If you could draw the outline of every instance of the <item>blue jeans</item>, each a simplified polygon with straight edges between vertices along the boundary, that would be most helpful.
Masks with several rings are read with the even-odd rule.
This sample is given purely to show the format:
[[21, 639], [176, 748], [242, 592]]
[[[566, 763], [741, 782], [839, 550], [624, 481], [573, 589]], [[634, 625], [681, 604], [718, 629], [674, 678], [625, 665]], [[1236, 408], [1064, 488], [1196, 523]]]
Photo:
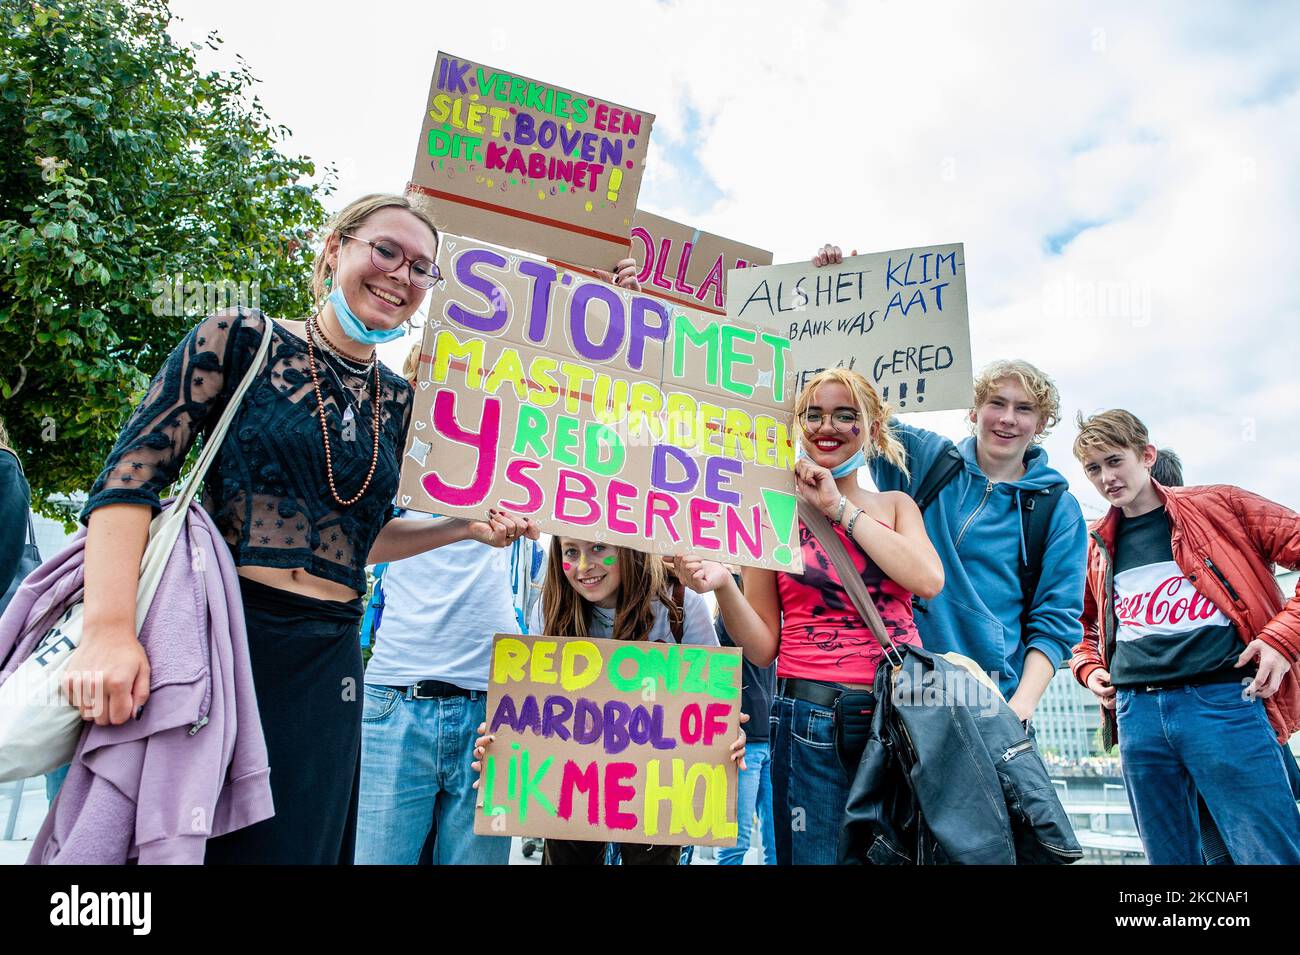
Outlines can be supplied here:
[[773, 699], [770, 734], [772, 801], [777, 865], [835, 864], [851, 780], [841, 763], [834, 744], [834, 714], [830, 708], [777, 695]]
[[757, 814], [761, 839], [763, 864], [776, 865], [775, 836], [772, 811], [771, 750], [768, 742], [747, 742], [745, 758], [747, 768], [738, 775], [738, 798], [737, 805], [738, 837], [736, 846], [732, 848], [719, 847], [716, 851], [717, 865], [741, 865], [751, 844], [754, 818]]
[[474, 834], [476, 791], [470, 787], [476, 778], [470, 767], [477, 726], [486, 720], [486, 693], [425, 700], [406, 700], [401, 692], [382, 686], [366, 684], [364, 690], [360, 790], [355, 863], [416, 865], [427, 837], [434, 835], [431, 862], [436, 865], [472, 864], [507, 865], [511, 846], [509, 837]]
[[1241, 685], [1234, 682], [1148, 691], [1118, 689], [1116, 701], [1122, 771], [1132, 811], [1150, 865], [1198, 865], [1203, 863], [1196, 795], [1198, 790], [1220, 831], [1233, 860], [1239, 864], [1300, 864], [1300, 817], [1279, 749], [1261, 701], [1244, 697]]

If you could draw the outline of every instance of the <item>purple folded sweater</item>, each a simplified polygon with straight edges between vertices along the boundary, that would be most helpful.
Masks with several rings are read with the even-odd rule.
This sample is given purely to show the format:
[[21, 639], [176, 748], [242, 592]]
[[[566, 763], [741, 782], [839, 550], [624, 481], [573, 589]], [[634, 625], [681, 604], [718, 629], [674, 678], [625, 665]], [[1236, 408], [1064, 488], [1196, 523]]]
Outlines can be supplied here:
[[[139, 637], [151, 666], [150, 695], [141, 718], [118, 726], [85, 725], [67, 776], [35, 841], [28, 864], [120, 864], [135, 858], [141, 863], [202, 863], [207, 840], [273, 816], [267, 753], [256, 702], [237, 575], [229, 549], [204, 509], [191, 503], [185, 526], [173, 549]], [[0, 621], [0, 683], [25, 659], [70, 602], [80, 598], [83, 585], [84, 533], [29, 575]]]

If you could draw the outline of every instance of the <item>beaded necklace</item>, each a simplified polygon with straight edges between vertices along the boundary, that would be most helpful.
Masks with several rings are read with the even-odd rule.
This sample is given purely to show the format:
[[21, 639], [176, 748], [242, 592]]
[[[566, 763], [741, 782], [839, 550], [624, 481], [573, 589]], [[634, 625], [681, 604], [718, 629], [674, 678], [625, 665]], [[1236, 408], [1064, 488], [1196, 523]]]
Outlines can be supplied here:
[[340, 497], [337, 491], [332, 465], [332, 457], [313, 344], [313, 338], [318, 335], [324, 338], [313, 317], [307, 319], [307, 337], [309, 368], [317, 403], [326, 463], [327, 478], [331, 495], [338, 506], [345, 507], [352, 505], [361, 499], [372, 481], [377, 465], [380, 440], [379, 372], [377, 356], [373, 357], [370, 366], [373, 373], [371, 398], [373, 413], [373, 443], [372, 458], [366, 478], [357, 493], [345, 500]]

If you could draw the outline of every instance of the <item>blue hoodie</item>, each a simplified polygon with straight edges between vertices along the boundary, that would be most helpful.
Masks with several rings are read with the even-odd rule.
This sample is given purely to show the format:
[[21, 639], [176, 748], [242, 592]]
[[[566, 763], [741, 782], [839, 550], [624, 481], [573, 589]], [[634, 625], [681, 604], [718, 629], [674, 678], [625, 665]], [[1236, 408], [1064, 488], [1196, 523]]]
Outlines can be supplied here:
[[[965, 466], [931, 503], [923, 516], [927, 532], [942, 561], [945, 577], [943, 591], [916, 613], [916, 623], [924, 648], [938, 652], [955, 651], [970, 657], [997, 679], [1008, 700], [1018, 687], [1028, 649], [1040, 650], [1058, 669], [1082, 636], [1081, 622], [1087, 551], [1087, 529], [1077, 500], [1065, 489], [1051, 516], [1036, 604], [1029, 615], [1028, 632], [1021, 634], [1022, 594], [1018, 568], [1026, 547], [1020, 517], [1019, 494], [1056, 485], [1069, 486], [1065, 478], [1048, 465], [1046, 450], [1032, 444], [1026, 452], [1026, 475], [1014, 482], [990, 483], [977, 464], [975, 437], [969, 437], [958, 444]], [[914, 496], [926, 473], [947, 445], [939, 434], [892, 421], [893, 428], [906, 449], [910, 478], [877, 455], [869, 464], [879, 490], [900, 490]]]

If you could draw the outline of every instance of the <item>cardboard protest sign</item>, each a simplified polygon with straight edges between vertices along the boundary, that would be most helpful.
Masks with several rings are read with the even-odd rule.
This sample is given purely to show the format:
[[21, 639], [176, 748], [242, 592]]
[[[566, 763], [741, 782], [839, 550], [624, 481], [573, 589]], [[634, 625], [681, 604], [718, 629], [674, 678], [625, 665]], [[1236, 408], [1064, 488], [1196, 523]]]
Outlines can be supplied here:
[[[716, 314], [725, 314], [725, 287], [727, 270], [772, 263], [773, 253], [700, 230], [638, 209], [631, 232], [631, 256], [642, 266], [637, 277], [645, 293], [685, 306]], [[573, 265], [557, 261], [560, 265], [573, 270]]]
[[802, 566], [795, 522], [792, 372], [786, 361], [789, 343], [780, 331], [758, 323], [728, 320], [562, 271], [542, 261], [461, 237], [445, 235], [438, 255], [446, 287], [432, 291], [399, 494], [403, 508], [482, 520], [490, 507], [533, 518], [546, 531], [662, 554], [693, 552], [716, 560], [801, 572]]
[[726, 313], [735, 320], [778, 321], [791, 344], [797, 371], [796, 392], [815, 373], [829, 367], [849, 367], [863, 374], [897, 411], [925, 411], [970, 408], [973, 396], [970, 343], [963, 244], [958, 243], [847, 257], [842, 264], [818, 268], [808, 263], [729, 271]]
[[606, 269], [627, 255], [630, 230], [644, 167], [654, 115], [439, 52], [425, 108], [410, 189], [430, 199], [439, 225], [449, 231], [591, 267]]
[[742, 670], [740, 649], [644, 642], [498, 634], [494, 639], [487, 701], [488, 731], [496, 737], [483, 761], [475, 833], [653, 844], [735, 845], [738, 832], [736, 817], [736, 764], [728, 758], [739, 727]]

